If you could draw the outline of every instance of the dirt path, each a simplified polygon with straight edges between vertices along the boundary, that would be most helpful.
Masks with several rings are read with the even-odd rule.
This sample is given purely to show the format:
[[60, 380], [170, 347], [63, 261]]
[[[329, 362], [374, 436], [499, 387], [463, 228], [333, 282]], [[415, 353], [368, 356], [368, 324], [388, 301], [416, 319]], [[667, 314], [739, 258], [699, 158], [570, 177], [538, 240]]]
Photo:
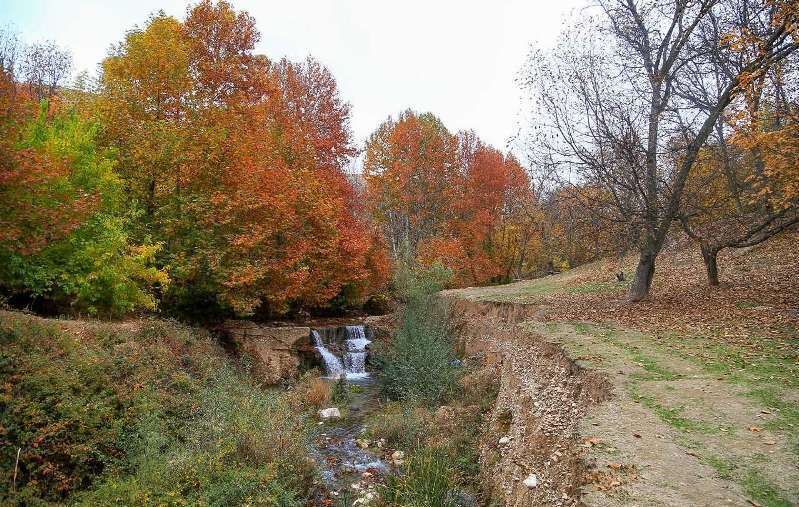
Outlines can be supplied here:
[[781, 423], [792, 424], [791, 414], [781, 414], [781, 410], [757, 396], [757, 387], [733, 382], [700, 362], [684, 356], [678, 349], [637, 332], [599, 325], [527, 322], [521, 327], [563, 347], [579, 366], [603, 373], [613, 384], [613, 397], [588, 411], [578, 427], [586, 449], [585, 461], [593, 465], [591, 483], [585, 486], [582, 500], [589, 505], [794, 505], [799, 503], [799, 464], [794, 431], [783, 431]]
[[[500, 387], [491, 421], [481, 445], [481, 465], [485, 486], [502, 505], [681, 506], [747, 506], [778, 507], [799, 505], [799, 368], [793, 341], [759, 339], [758, 349], [740, 348], [720, 340], [677, 334], [656, 336], [611, 324], [548, 321], [538, 305], [469, 302], [456, 297], [453, 304], [470, 359], [494, 366]], [[537, 485], [525, 488], [523, 481], [534, 474]]]

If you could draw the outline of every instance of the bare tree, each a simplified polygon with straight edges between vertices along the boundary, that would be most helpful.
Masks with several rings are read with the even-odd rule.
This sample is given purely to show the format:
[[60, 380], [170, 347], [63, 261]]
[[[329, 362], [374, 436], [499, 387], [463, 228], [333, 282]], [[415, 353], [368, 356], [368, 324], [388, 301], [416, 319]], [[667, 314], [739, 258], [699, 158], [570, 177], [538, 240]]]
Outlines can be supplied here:
[[715, 32], [703, 28], [707, 23], [725, 18], [713, 15], [731, 7], [732, 2], [721, 0], [597, 0], [595, 17], [585, 18], [564, 34], [556, 51], [532, 53], [524, 85], [537, 96], [542, 127], [532, 141], [533, 157], [541, 166], [560, 168], [565, 180], [580, 185], [591, 184], [602, 190], [594, 199], [610, 220], [627, 222], [638, 237], [639, 262], [628, 296], [632, 302], [647, 297], [654, 273], [656, 259], [679, 212], [686, 183], [698, 153], [714, 129], [721, 114], [741, 94], [742, 84], [770, 68], [797, 49], [795, 13], [789, 1], [749, 0], [745, 4], [770, 19], [756, 55], [741, 54], [745, 61], [736, 73], [724, 77], [708, 98], [706, 107], [699, 108], [676, 92], [690, 79], [690, 64], [707, 58], [708, 51], [736, 52], [730, 35], [743, 28], [729, 23]]
[[23, 49], [17, 33], [8, 27], [0, 28], [0, 71], [13, 79], [16, 75], [18, 62]]
[[69, 52], [59, 47], [53, 42], [34, 43], [27, 47], [25, 51], [23, 66], [24, 78], [32, 95], [40, 100], [52, 97], [70, 76], [72, 65], [72, 58]]

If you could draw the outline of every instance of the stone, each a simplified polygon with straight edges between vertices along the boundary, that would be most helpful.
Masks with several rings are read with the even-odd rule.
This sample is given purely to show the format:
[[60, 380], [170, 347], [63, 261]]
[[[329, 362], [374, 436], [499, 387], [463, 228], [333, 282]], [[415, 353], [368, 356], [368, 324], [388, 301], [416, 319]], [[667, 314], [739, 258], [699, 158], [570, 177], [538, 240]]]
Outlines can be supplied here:
[[403, 464], [404, 462], [404, 457], [405, 455], [403, 451], [394, 451], [391, 456], [392, 461], [395, 466], [399, 466]]
[[504, 436], [499, 439], [499, 445], [503, 446], [509, 444], [511, 439], [507, 436]]
[[256, 376], [266, 384], [273, 385], [278, 384], [281, 380], [294, 377], [299, 374], [300, 356], [301, 349], [312, 347], [309, 327], [286, 326], [282, 327], [259, 325], [251, 321], [241, 320], [228, 320], [219, 329], [228, 340], [236, 345], [241, 354], [246, 356], [253, 361], [253, 369]]
[[528, 488], [532, 489], [537, 487], [539, 483], [539, 481], [536, 475], [537, 474], [530, 474], [523, 482], [524, 485]]
[[329, 408], [323, 409], [319, 411], [319, 418], [323, 420], [333, 419], [337, 419], [341, 417], [340, 410], [336, 407]]

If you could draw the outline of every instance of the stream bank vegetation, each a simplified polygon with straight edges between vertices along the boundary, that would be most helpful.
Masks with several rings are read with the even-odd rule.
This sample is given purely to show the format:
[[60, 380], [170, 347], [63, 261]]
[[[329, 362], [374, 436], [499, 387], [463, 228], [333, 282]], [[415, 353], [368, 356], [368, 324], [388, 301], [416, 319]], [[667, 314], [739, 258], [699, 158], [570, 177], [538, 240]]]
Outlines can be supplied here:
[[382, 366], [378, 379], [385, 403], [366, 420], [365, 430], [369, 439], [385, 441], [387, 455], [400, 450], [402, 458], [393, 460], [399, 469], [397, 474], [388, 476], [380, 491], [381, 501], [390, 506], [441, 506], [474, 505], [480, 493], [475, 487], [479, 468], [478, 442], [483, 426], [483, 414], [493, 406], [494, 387], [473, 381], [475, 377], [457, 353], [459, 347], [450, 323], [448, 305], [437, 296], [452, 272], [439, 265], [411, 268], [406, 265], [399, 269], [394, 285], [404, 306], [399, 311], [398, 324], [390, 342], [374, 352]]
[[4, 379], [0, 401], [0, 470], [8, 487], [0, 488], [0, 503], [7, 505], [303, 505], [316, 470], [307, 455], [307, 416], [296, 408], [308, 403], [290, 391], [268, 391], [255, 384], [246, 370], [231, 361], [209, 333], [172, 322], [145, 319], [116, 324], [57, 321], [4, 312], [0, 321], [0, 373]]

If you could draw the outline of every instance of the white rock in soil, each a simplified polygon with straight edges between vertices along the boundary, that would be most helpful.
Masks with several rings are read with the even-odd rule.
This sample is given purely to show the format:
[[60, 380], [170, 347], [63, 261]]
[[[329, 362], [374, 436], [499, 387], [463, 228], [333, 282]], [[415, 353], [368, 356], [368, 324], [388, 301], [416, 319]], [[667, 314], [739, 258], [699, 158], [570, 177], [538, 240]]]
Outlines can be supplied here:
[[405, 455], [403, 451], [398, 450], [393, 452], [391, 456], [392, 460], [396, 461], [397, 460], [403, 460]]
[[538, 487], [539, 481], [537, 477], [536, 474], [531, 474], [524, 480], [523, 484], [527, 487], [531, 489]]
[[499, 439], [499, 445], [505, 445], [509, 444], [511, 439], [507, 436], [504, 436]]
[[332, 408], [327, 408], [319, 411], [319, 418], [323, 420], [332, 419], [336, 419], [342, 417], [339, 409], [335, 407], [330, 407]]

